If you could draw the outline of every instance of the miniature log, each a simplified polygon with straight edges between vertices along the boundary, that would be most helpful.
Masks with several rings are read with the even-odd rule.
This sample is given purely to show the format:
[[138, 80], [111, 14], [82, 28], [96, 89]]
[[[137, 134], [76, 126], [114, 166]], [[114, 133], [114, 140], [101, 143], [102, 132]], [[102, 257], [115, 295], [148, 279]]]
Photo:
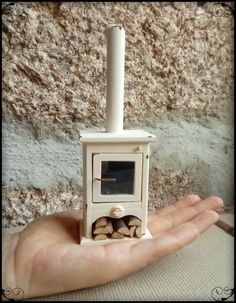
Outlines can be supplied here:
[[108, 220], [107, 225], [105, 227], [108, 233], [108, 234], [112, 234], [113, 232], [113, 225], [111, 220]]
[[137, 217], [133, 216], [130, 216], [126, 218], [126, 224], [129, 226], [141, 226], [141, 222]]
[[142, 237], [141, 228], [140, 226], [137, 226], [135, 230], [135, 233], [136, 237], [141, 238]]
[[94, 235], [101, 234], [108, 234], [108, 229], [107, 231], [106, 227], [98, 227], [94, 229], [93, 232]]
[[135, 232], [136, 226], [131, 226], [129, 230], [130, 230], [130, 237], [133, 237]]
[[95, 228], [100, 227], [106, 226], [108, 222], [107, 223], [107, 218], [105, 217], [100, 217], [102, 218], [98, 218], [95, 223]]
[[115, 231], [111, 234], [111, 238], [116, 239], [121, 239], [125, 237], [125, 235], [116, 231]]
[[114, 222], [114, 227], [115, 231], [119, 232], [120, 233], [128, 236], [130, 233], [130, 232], [127, 226], [123, 220], [121, 219], [116, 219]]
[[99, 240], [103, 240], [107, 239], [107, 236], [104, 234], [99, 234], [94, 236], [94, 240], [97, 240], [95, 241]]

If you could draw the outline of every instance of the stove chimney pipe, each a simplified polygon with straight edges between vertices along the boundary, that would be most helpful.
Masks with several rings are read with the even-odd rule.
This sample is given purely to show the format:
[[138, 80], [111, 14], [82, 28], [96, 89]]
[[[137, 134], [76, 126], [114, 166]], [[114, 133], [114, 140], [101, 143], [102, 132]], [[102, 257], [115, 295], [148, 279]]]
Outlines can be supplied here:
[[107, 40], [107, 72], [106, 95], [106, 132], [113, 133], [123, 132], [123, 119], [124, 97], [124, 78], [125, 56], [125, 32], [122, 26], [118, 25], [108, 25], [105, 31], [105, 35]]

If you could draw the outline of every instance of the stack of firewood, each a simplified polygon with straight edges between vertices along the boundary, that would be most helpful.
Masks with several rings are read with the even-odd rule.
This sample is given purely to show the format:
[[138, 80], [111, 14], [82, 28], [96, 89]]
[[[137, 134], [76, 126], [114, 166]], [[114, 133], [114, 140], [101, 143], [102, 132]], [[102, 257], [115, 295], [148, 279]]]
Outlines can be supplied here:
[[108, 238], [115, 239], [121, 239], [125, 237], [135, 237], [140, 238], [142, 237], [141, 226], [141, 222], [137, 217], [133, 216], [126, 216], [124, 217], [119, 219], [115, 219], [108, 217], [101, 217], [96, 220], [93, 224], [92, 228], [93, 238], [95, 240], [104, 240]]

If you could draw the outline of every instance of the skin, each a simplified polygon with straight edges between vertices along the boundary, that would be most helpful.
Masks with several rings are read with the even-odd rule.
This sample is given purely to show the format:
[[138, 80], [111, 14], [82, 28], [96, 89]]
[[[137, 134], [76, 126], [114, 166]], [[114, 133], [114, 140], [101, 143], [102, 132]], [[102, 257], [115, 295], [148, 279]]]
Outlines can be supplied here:
[[68, 211], [41, 217], [33, 221], [21, 232], [3, 236], [3, 288], [11, 288], [20, 287], [24, 292], [24, 298], [44, 296], [85, 288], [102, 284], [115, 280], [155, 262], [168, 255], [173, 254], [195, 240], [218, 220], [219, 216], [216, 211], [223, 207], [223, 201], [217, 197], [209, 197], [203, 200], [196, 195], [189, 195], [174, 203], [148, 216], [148, 228], [154, 239], [138, 241], [123, 241], [105, 245], [79, 246], [79, 222], [82, 218], [82, 210]]

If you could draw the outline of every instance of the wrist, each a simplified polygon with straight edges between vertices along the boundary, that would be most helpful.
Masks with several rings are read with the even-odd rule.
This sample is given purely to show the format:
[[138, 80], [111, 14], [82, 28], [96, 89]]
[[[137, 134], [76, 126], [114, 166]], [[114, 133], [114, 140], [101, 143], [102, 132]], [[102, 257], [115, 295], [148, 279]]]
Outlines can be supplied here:
[[15, 268], [15, 256], [17, 243], [18, 243], [19, 236], [18, 232], [13, 234], [7, 234], [3, 235], [2, 240], [2, 296], [8, 299], [13, 298], [18, 296], [19, 288], [18, 290], [19, 285], [17, 285], [16, 275]]

